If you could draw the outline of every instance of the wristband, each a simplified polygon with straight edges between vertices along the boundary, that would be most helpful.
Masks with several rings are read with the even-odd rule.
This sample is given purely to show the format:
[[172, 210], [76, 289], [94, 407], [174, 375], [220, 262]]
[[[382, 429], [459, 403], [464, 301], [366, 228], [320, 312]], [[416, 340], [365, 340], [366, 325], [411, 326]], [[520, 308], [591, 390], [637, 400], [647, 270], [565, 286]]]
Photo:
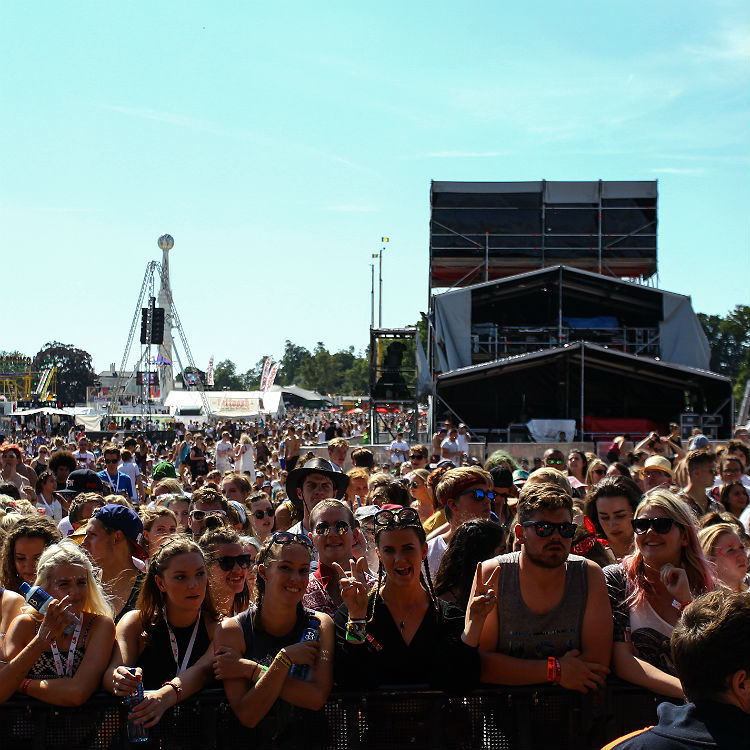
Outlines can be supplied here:
[[358, 634], [347, 630], [345, 637], [345, 641], [356, 644], [361, 644], [365, 642], [366, 638], [366, 634]]
[[280, 662], [284, 666], [288, 669], [291, 669], [292, 665], [292, 662], [282, 648], [275, 657], [275, 660]]
[[182, 695], [182, 688], [176, 683], [172, 681], [167, 681], [162, 684], [162, 687], [166, 686], [170, 686], [175, 690], [177, 697], [176, 702], [179, 703], [181, 699]]
[[555, 657], [548, 657], [547, 662], [547, 682], [558, 683], [561, 681], [561, 667], [559, 659]]
[[692, 602], [689, 601], [682, 603], [675, 599], [672, 603], [673, 607], [678, 610], [678, 612], [682, 613], [686, 606]]
[[19, 687], [19, 692], [25, 695], [27, 694], [28, 688], [31, 682], [31, 678], [26, 678], [21, 684], [20, 689]]

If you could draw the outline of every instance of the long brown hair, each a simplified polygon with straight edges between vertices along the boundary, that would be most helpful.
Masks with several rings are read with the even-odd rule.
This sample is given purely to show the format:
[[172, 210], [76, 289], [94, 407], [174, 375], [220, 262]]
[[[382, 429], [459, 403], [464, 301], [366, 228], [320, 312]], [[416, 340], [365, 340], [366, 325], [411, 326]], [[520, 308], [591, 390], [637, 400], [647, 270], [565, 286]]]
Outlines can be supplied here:
[[18, 593], [20, 585], [23, 580], [17, 570], [15, 562], [15, 546], [17, 539], [26, 537], [43, 539], [45, 548], [61, 540], [61, 534], [52, 521], [44, 517], [37, 516], [35, 517], [24, 517], [19, 520], [11, 527], [3, 541], [2, 550], [0, 557], [0, 582], [5, 588]]
[[[197, 553], [205, 561], [204, 555], [200, 546], [189, 537], [183, 534], [175, 534], [164, 540], [150, 561], [146, 577], [143, 582], [137, 603], [137, 608], [140, 613], [144, 636], [149, 639], [154, 629], [161, 620], [165, 618], [166, 604], [166, 594], [159, 589], [155, 579], [156, 575], [163, 578], [165, 572], [174, 557], [187, 553]], [[207, 582], [205, 597], [201, 607], [202, 611], [212, 619], [219, 620], [220, 618], [212, 598], [211, 589]]]

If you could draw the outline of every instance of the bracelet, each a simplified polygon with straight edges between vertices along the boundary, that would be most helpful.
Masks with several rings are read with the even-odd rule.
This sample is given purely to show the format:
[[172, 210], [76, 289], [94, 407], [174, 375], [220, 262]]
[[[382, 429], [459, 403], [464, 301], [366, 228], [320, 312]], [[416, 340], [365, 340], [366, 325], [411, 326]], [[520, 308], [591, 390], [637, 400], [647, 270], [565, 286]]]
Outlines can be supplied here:
[[275, 657], [275, 661], [278, 661], [289, 670], [292, 666], [292, 662], [288, 656], [282, 648]]
[[559, 659], [555, 657], [548, 657], [547, 662], [547, 682], [556, 683], [560, 683], [561, 679], [561, 667]]
[[675, 599], [672, 603], [673, 607], [678, 610], [678, 612], [682, 613], [686, 606], [692, 602], [689, 601], [682, 603]]
[[167, 681], [162, 684], [162, 687], [169, 686], [173, 688], [176, 692], [177, 697], [176, 702], [179, 703], [181, 699], [182, 695], [182, 688], [176, 683], [172, 681]]
[[19, 687], [19, 692], [23, 694], [28, 694], [28, 689], [31, 682], [31, 678], [27, 678], [22, 682], [20, 688]]
[[347, 630], [345, 637], [345, 641], [356, 644], [361, 644], [365, 642], [367, 636], [364, 634], [358, 634]]

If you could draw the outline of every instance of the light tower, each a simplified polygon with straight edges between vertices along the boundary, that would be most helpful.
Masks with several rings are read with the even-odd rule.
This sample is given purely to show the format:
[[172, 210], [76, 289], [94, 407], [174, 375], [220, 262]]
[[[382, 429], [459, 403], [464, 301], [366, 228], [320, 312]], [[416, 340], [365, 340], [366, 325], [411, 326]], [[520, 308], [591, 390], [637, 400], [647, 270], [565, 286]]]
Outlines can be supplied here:
[[169, 392], [174, 389], [172, 331], [173, 324], [172, 307], [172, 293], [170, 284], [168, 255], [174, 244], [173, 236], [165, 233], [158, 238], [158, 245], [162, 252], [160, 287], [157, 302], [159, 307], [165, 309], [164, 342], [158, 345], [159, 369], [160, 397], [163, 402]]

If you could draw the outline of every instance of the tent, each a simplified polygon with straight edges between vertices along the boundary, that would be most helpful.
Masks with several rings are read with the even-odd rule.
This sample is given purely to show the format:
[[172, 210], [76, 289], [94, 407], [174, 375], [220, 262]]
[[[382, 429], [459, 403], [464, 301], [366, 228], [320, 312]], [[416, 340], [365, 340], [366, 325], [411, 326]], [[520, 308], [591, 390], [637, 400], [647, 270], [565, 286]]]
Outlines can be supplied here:
[[[261, 391], [204, 391], [212, 417], [229, 418], [250, 418], [258, 416], [262, 413], [271, 415], [276, 418], [285, 414], [285, 410], [280, 391], [269, 390], [265, 392], [261, 403]], [[176, 417], [185, 416], [197, 416], [203, 414], [203, 402], [200, 391], [173, 390], [166, 397], [164, 405], [169, 408], [171, 414]]]

